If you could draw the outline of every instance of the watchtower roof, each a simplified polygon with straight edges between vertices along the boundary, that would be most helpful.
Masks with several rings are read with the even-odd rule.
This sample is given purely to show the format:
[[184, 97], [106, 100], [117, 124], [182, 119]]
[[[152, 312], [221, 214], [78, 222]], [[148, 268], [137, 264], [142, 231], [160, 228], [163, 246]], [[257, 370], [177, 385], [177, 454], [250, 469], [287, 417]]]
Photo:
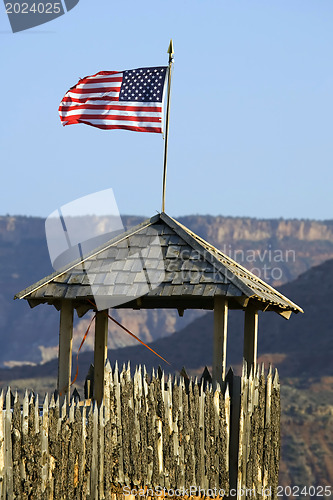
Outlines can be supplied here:
[[62, 301], [71, 300], [80, 316], [93, 307], [96, 295], [108, 299], [113, 298], [115, 306], [130, 308], [183, 308], [214, 309], [214, 296], [225, 296], [228, 300], [230, 308], [245, 308], [251, 300], [258, 310], [272, 310], [288, 318], [292, 312], [303, 312], [301, 308], [248, 270], [204, 240], [167, 214], [161, 212], [126, 232], [119, 235], [88, 254], [30, 286], [17, 294], [15, 298], [26, 299], [32, 308], [41, 303], [53, 304], [59, 310]]

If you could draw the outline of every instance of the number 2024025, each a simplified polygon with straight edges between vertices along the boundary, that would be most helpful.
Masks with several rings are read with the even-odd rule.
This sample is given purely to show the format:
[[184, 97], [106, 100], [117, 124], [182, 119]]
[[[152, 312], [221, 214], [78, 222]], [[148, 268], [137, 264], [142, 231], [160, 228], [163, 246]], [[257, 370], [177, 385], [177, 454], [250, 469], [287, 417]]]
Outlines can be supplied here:
[[299, 497], [304, 496], [309, 497], [307, 496], [314, 497], [330, 497], [332, 494], [332, 486], [299, 486], [296, 485], [292, 486], [277, 486], [277, 497]]
[[40, 2], [38, 3], [34, 3], [30, 6], [26, 3], [6, 3], [6, 10], [7, 14], [57, 14], [61, 13], [61, 3], [59, 2], [53, 3], [49, 2], [44, 4]]

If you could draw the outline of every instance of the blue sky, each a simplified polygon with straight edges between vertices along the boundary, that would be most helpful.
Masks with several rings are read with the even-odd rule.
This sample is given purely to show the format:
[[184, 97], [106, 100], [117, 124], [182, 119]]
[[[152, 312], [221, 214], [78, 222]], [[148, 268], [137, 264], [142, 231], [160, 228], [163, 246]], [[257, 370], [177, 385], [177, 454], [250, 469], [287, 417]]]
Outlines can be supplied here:
[[123, 131], [105, 131], [84, 125], [62, 127], [58, 115], [59, 103], [66, 91], [82, 77], [103, 70], [119, 70], [166, 64], [169, 39], [173, 37], [175, 50], [170, 123], [166, 211], [173, 216], [197, 213], [202, 214], [265, 217], [332, 219], [333, 160], [332, 123], [333, 68], [332, 61], [333, 33], [332, 27], [333, 5], [332, 0], [236, 0], [126, 0], [122, 2], [82, 0], [67, 14], [40, 27], [15, 34], [11, 32], [4, 6], [0, 5], [1, 98], [0, 147], [1, 161], [0, 214], [47, 216], [58, 207], [95, 191], [112, 187], [121, 213], [150, 216], [160, 210], [164, 143], [161, 135]]

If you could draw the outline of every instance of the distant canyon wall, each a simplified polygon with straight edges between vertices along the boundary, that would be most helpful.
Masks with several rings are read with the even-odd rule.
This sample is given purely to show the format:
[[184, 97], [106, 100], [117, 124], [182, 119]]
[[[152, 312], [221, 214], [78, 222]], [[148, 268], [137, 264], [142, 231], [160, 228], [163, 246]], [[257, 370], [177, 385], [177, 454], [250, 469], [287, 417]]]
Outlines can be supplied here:
[[[0, 221], [0, 312], [2, 321], [0, 328], [0, 366], [6, 363], [27, 361], [40, 362], [57, 356], [59, 314], [52, 307], [42, 304], [31, 311], [26, 301], [12, 301], [15, 294], [53, 271], [48, 253], [45, 235], [44, 221], [42, 218], [18, 216], [1, 216]], [[333, 258], [333, 220], [325, 221], [270, 219], [258, 219], [235, 217], [193, 215], [175, 218], [184, 225], [269, 283], [277, 287], [294, 279], [299, 275], [314, 266]], [[201, 311], [187, 311], [183, 318], [178, 317], [178, 311], [133, 311], [119, 310], [112, 313], [116, 319], [128, 327], [146, 343], [168, 335], [180, 329], [200, 315]], [[114, 348], [133, 343], [131, 338], [116, 330], [116, 326], [110, 326], [109, 347]], [[87, 326], [88, 318], [76, 322], [74, 337], [74, 347], [78, 346]], [[123, 216], [122, 220], [125, 228], [131, 227], [143, 221], [145, 217], [131, 216]], [[98, 223], [100, 228], [106, 227], [108, 219], [90, 217], [88, 222]], [[87, 348], [92, 346], [93, 332], [87, 342]]]

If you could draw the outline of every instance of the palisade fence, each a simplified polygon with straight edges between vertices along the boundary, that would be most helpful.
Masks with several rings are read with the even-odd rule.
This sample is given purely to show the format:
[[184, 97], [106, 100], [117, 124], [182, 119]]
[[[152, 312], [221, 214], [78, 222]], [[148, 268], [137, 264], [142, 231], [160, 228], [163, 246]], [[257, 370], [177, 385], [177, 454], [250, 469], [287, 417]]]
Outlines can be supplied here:
[[138, 366], [133, 377], [128, 366], [119, 372], [116, 364], [113, 371], [108, 361], [105, 368], [105, 386], [104, 401], [100, 407], [89, 400], [82, 402], [72, 400], [70, 404], [59, 405], [59, 399], [49, 401], [47, 395], [41, 407], [37, 396], [25, 394], [22, 405], [17, 395], [13, 398], [10, 390], [0, 396], [0, 499], [119, 499], [134, 489], [149, 488], [145, 495], [154, 497], [164, 487], [164, 496], [232, 496], [236, 498], [275, 498], [277, 484], [279, 460], [280, 395], [278, 375], [271, 372], [265, 377], [263, 368], [248, 376], [244, 365], [242, 377], [235, 377], [230, 369], [224, 386], [213, 386], [203, 378], [199, 381], [180, 377], [165, 377], [160, 369], [148, 376], [145, 367]]

